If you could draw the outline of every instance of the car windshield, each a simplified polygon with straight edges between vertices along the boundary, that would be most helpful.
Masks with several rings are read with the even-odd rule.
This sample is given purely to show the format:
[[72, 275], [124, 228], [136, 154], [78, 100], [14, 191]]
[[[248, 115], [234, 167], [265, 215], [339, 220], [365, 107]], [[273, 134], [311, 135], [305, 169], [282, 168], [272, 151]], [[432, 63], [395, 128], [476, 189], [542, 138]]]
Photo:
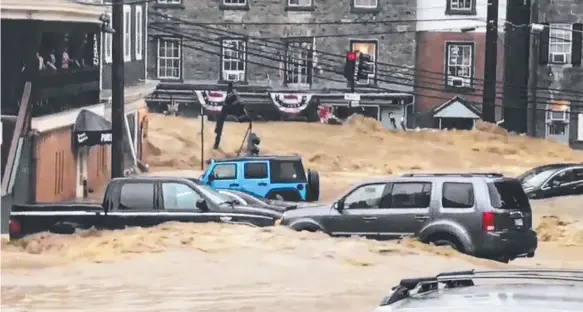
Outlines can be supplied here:
[[199, 189], [201, 193], [202, 193], [212, 202], [216, 204], [221, 204], [226, 202], [230, 202], [233, 200], [232, 199], [225, 195], [220, 193], [208, 186], [203, 184], [198, 184]]
[[523, 184], [530, 186], [536, 187], [540, 186], [550, 177], [556, 172], [560, 169], [554, 168], [553, 169], [549, 169], [541, 171], [533, 171], [529, 173], [528, 172], [521, 176], [520, 180], [521, 180]]

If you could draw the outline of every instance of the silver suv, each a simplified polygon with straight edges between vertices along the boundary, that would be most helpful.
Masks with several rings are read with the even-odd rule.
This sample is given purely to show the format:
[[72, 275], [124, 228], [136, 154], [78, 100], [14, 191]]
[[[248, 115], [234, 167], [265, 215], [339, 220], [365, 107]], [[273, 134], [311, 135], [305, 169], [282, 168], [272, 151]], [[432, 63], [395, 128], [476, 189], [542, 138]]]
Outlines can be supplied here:
[[363, 236], [375, 239], [397, 239], [407, 236], [417, 237], [422, 242], [449, 246], [461, 252], [479, 257], [507, 262], [518, 257], [533, 257], [537, 246], [537, 235], [532, 229], [532, 214], [530, 204], [519, 181], [496, 173], [427, 173], [423, 174], [406, 174], [399, 177], [389, 177], [372, 181], [363, 182], [353, 187], [331, 205], [299, 209], [286, 212], [280, 223], [299, 231], [322, 231], [334, 236]]
[[430, 312], [439, 311], [468, 311], [470, 307], [474, 311], [496, 311], [505, 312], [528, 311], [559, 311], [563, 312], [572, 311], [582, 311], [583, 305], [583, 270], [525, 269], [523, 270], [488, 271], [466, 271], [441, 273], [436, 276], [406, 279], [393, 288], [391, 294], [385, 297], [373, 312], [406, 311]]

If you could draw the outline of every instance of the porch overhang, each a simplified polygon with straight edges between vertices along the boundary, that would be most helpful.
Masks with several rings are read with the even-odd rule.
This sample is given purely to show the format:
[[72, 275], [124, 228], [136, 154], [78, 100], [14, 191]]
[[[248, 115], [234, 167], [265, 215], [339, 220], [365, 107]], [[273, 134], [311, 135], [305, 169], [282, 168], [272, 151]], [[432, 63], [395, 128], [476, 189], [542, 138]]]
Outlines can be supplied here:
[[[11, 20], [30, 20], [45, 21], [64, 22], [87, 23], [101, 23], [100, 16], [106, 12], [106, 7], [87, 4], [78, 3], [71, 0], [3, 0], [1, 8], [1, 18]], [[94, 2], [87, 1], [89, 4]]]

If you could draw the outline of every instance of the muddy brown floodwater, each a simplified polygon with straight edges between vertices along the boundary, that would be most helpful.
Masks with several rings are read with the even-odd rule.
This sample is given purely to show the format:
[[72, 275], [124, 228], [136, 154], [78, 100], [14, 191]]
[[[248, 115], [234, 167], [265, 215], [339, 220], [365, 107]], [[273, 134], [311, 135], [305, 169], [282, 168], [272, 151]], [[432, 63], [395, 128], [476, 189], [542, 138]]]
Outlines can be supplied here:
[[[356, 238], [336, 239], [317, 233], [296, 233], [284, 228], [255, 228], [214, 224], [165, 224], [154, 228], [117, 231], [91, 231], [68, 236], [41, 234], [14, 243], [2, 242], [1, 311], [97, 311], [198, 311], [298, 311], [307, 312], [370, 311], [392, 287], [402, 278], [470, 268], [547, 267], [583, 268], [583, 199], [573, 197], [533, 202], [534, 219], [541, 243], [535, 258], [517, 260], [508, 265], [472, 258], [449, 250], [421, 244], [409, 239], [398, 242], [378, 242]], [[255, 130], [262, 137], [261, 150], [268, 153], [301, 153], [308, 167], [321, 171], [323, 201], [329, 201], [340, 194], [349, 185], [367, 176], [392, 174], [413, 170], [485, 170], [515, 174], [540, 163], [583, 160], [583, 155], [553, 142], [512, 136], [499, 129], [488, 127], [476, 131], [399, 133], [385, 131], [374, 121], [358, 119], [345, 126], [330, 126], [314, 124], [275, 123], [257, 124]], [[155, 169], [194, 169], [200, 161], [193, 151], [199, 151], [197, 121], [151, 115], [149, 137], [150, 166]], [[225, 127], [223, 150], [207, 152], [214, 157], [230, 156], [240, 145], [245, 125], [228, 123]]]

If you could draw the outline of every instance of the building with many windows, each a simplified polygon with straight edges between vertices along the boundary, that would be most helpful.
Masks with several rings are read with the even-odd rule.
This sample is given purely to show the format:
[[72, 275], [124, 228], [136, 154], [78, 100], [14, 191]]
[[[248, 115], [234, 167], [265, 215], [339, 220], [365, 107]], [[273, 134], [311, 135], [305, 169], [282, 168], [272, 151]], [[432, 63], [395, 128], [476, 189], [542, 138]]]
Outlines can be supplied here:
[[531, 7], [531, 22], [545, 26], [542, 31], [532, 35], [530, 48], [530, 57], [528, 85], [530, 89], [528, 101], [529, 113], [527, 118], [531, 126], [531, 134], [538, 137], [552, 138], [576, 148], [583, 149], [583, 103], [581, 99], [583, 92], [582, 44], [583, 30], [583, 3], [575, 0], [565, 1], [533, 0]]
[[[481, 119], [481, 110], [485, 55], [485, 41], [487, 4], [488, 0], [417, 0], [417, 46], [415, 88], [416, 98], [414, 112], [416, 116], [414, 125], [422, 127], [471, 129], [476, 121]], [[502, 83], [504, 63], [504, 47], [503, 24], [499, 23], [500, 28], [498, 45], [499, 55], [497, 64], [498, 72], [498, 82], [497, 118], [500, 119], [501, 111]], [[499, 17], [502, 22], [506, 15], [506, 0], [500, 0]]]
[[[150, 8], [149, 48], [152, 52], [148, 61], [148, 74], [150, 79], [158, 79], [161, 83], [150, 100], [151, 106], [163, 109], [170, 103], [179, 103], [181, 110], [198, 112], [201, 106], [210, 116], [219, 111], [225, 96], [226, 82], [234, 82], [248, 108], [257, 108], [266, 119], [317, 119], [317, 105], [330, 105], [341, 118], [357, 110], [372, 117], [378, 118], [390, 128], [394, 127], [387, 115], [391, 112], [398, 117], [413, 100], [413, 73], [415, 49], [415, 0], [382, 1], [376, 0], [337, 1], [333, 6], [316, 0], [289, 0], [274, 2], [256, 2], [245, 0], [196, 1], [170, 0], [157, 0]], [[356, 91], [362, 95], [358, 108], [349, 108], [344, 96], [349, 90], [343, 71], [346, 53], [352, 50], [370, 54], [373, 62], [372, 74], [357, 83]]]

